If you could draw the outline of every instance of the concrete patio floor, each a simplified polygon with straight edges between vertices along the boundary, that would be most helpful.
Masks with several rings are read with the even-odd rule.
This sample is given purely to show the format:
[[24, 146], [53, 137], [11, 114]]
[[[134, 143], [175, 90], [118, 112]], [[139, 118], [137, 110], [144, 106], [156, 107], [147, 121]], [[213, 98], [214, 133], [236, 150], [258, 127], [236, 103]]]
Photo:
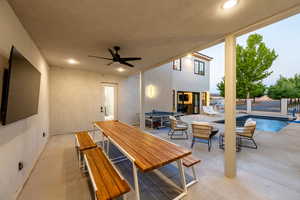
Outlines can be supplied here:
[[[203, 161], [196, 168], [200, 182], [188, 189], [188, 195], [183, 199], [188, 200], [196, 200], [200, 199], [213, 200], [280, 200], [284, 199], [291, 200], [296, 200], [300, 199], [300, 124], [291, 124], [276, 133], [257, 131], [255, 136], [258, 146], [258, 150], [243, 148], [241, 152], [237, 153], [237, 157], [238, 175], [236, 179], [229, 179], [224, 177], [223, 172], [223, 158], [224, 152], [218, 146], [218, 134], [213, 140], [212, 152], [208, 152], [206, 144], [200, 143], [195, 144], [192, 153]], [[86, 177], [81, 174], [78, 168], [74, 147], [74, 139], [72, 135], [60, 135], [51, 137], [46, 147], [30, 177], [18, 199], [21, 200], [33, 200], [37, 199], [50, 200], [84, 200], [89, 199], [89, 191]], [[222, 114], [216, 117], [211, 117], [203, 115], [192, 115], [183, 117], [183, 120], [187, 122], [196, 121], [214, 121], [223, 118]], [[167, 133], [169, 129], [149, 130], [148, 131], [155, 135], [169, 140]], [[190, 149], [191, 137], [187, 140], [173, 140], [171, 141]], [[217, 124], [222, 132], [224, 125]], [[128, 199], [134, 199], [131, 191]]]

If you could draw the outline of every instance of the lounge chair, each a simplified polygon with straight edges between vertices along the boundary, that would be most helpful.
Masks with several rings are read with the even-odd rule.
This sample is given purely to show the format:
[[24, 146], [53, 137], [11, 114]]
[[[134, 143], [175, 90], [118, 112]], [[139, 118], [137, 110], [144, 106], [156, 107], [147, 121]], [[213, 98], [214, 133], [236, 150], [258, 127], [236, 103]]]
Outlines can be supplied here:
[[213, 108], [212, 106], [203, 106], [203, 109], [204, 113], [208, 114], [209, 115], [216, 115], [220, 113], [218, 112], [216, 112]]
[[208, 106], [208, 108], [211, 113], [215, 113], [216, 115], [220, 113], [214, 109], [213, 106]]
[[[169, 134], [171, 139], [188, 139], [188, 132], [187, 134], [188, 128], [188, 124], [176, 119], [174, 116], [169, 116], [170, 124], [170, 130], [168, 134], [168, 136]], [[182, 132], [181, 136], [182, 135], [184, 134], [187, 136], [184, 138], [180, 138], [176, 137], [176, 138], [173, 137], [176, 132]]]
[[238, 128], [236, 130], [237, 135], [239, 136], [241, 140], [250, 140], [255, 145], [253, 146], [244, 145], [241, 141], [241, 147], [244, 147], [253, 149], [257, 149], [258, 147], [255, 141], [253, 136], [254, 136], [255, 131], [256, 127], [256, 121], [252, 120], [253, 119], [248, 119], [245, 123], [244, 127]]
[[208, 145], [208, 151], [210, 151], [211, 147], [211, 142], [213, 126], [211, 125], [207, 122], [192, 122], [192, 133], [193, 137], [192, 141], [191, 148], [193, 148], [196, 138], [204, 140], [206, 140]]

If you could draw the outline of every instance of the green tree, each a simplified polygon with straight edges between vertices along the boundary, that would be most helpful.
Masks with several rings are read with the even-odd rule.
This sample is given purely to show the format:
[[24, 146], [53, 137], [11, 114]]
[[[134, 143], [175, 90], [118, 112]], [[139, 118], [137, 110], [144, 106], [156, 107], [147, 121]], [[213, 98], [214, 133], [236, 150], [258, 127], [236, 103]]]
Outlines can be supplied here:
[[254, 88], [252, 90], [250, 94], [250, 98], [253, 98], [255, 103], [255, 98], [257, 97], [261, 97], [265, 95], [267, 88], [261, 81], [260, 83], [256, 84]]
[[273, 99], [290, 98], [300, 98], [300, 75], [298, 74], [291, 78], [286, 78], [282, 76], [277, 80], [275, 84], [269, 87], [268, 92], [268, 96]]
[[[272, 70], [271, 72], [270, 69], [274, 61], [278, 56], [275, 51], [268, 48], [263, 41], [263, 36], [258, 34], [253, 34], [248, 37], [246, 47], [240, 46], [242, 45], [237, 45], [236, 49], [237, 55], [236, 54], [237, 90], [237, 98], [252, 98], [256, 97], [256, 94], [261, 95], [262, 93], [261, 91], [265, 92], [265, 85], [263, 88], [262, 80], [266, 78], [272, 74]], [[224, 78], [217, 86], [220, 93], [223, 97], [225, 95], [224, 88], [225, 90]]]

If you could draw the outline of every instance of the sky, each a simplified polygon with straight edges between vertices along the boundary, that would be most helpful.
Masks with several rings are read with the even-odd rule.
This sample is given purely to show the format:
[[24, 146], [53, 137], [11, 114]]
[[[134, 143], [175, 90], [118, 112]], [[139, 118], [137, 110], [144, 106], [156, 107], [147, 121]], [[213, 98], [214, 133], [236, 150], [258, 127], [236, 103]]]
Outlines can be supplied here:
[[[300, 14], [288, 18], [271, 25], [265, 27], [256, 31], [241, 36], [237, 38], [237, 43], [243, 46], [246, 46], [246, 41], [249, 35], [255, 33], [261, 34], [265, 43], [267, 47], [271, 49], [275, 49], [276, 53], [278, 54], [278, 58], [274, 62], [270, 70], [274, 71], [269, 77], [264, 80], [264, 84], [268, 86], [274, 84], [281, 75], [287, 77], [291, 77], [298, 73], [300, 74]], [[209, 48], [200, 52], [214, 58], [211, 62], [210, 69], [210, 93], [219, 93], [217, 89], [217, 83], [221, 81], [224, 74], [224, 42], [215, 46]]]

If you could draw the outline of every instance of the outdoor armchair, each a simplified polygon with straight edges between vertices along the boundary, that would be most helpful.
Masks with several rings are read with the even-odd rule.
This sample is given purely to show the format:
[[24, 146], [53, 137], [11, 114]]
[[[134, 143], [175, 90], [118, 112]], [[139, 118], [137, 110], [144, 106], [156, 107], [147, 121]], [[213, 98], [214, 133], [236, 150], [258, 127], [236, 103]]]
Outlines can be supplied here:
[[244, 127], [238, 128], [236, 130], [237, 135], [239, 136], [241, 140], [247, 140], [252, 142], [254, 144], [250, 146], [248, 145], [244, 145], [242, 142], [241, 145], [243, 147], [255, 149], [259, 148], [258, 147], [254, 139], [254, 135], [256, 128], [256, 121], [252, 120], [253, 119], [248, 119], [245, 123]]
[[208, 151], [210, 151], [211, 147], [211, 142], [213, 126], [211, 125], [207, 122], [192, 122], [192, 133], [193, 137], [191, 147], [192, 149], [194, 145], [196, 139], [199, 139], [206, 140], [208, 145]]
[[[169, 116], [170, 124], [170, 130], [168, 134], [169, 136], [170, 134], [170, 138], [173, 139], [188, 139], [188, 124], [179, 120], [178, 120], [173, 116]], [[186, 137], [184, 138], [180, 138], [176, 137], [174, 138], [174, 136], [176, 132], [180, 132], [182, 133], [181, 135], [185, 134]]]
[[209, 115], [216, 115], [220, 113], [218, 112], [217, 112], [211, 107], [213, 106], [203, 106], [203, 112]]

